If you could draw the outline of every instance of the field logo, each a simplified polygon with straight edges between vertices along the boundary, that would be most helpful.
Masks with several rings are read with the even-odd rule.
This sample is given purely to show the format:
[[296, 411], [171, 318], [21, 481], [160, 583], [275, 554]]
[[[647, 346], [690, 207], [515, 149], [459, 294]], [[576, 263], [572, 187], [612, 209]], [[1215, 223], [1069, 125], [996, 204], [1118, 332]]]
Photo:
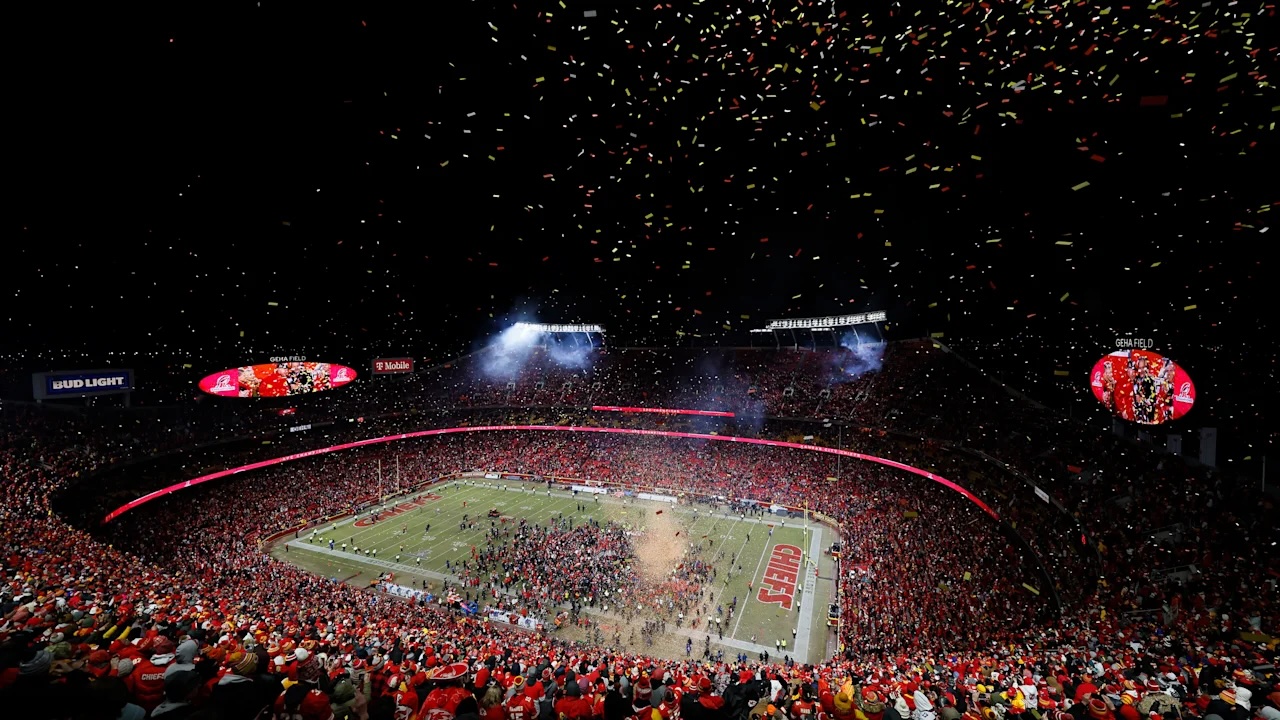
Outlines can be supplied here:
[[778, 544], [774, 546], [757, 594], [757, 600], [763, 603], [778, 604], [784, 609], [789, 610], [793, 607], [795, 590], [799, 577], [802, 552], [798, 546]]
[[1192, 396], [1191, 383], [1189, 382], [1183, 382], [1180, 387], [1178, 392], [1174, 399], [1179, 402], [1188, 403], [1194, 403], [1194, 397]]

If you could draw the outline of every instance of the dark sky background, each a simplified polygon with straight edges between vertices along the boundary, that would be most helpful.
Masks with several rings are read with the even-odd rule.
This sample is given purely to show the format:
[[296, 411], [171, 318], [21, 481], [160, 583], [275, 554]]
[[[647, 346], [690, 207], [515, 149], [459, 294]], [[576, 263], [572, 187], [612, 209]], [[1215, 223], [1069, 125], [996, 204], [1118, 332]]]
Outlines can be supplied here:
[[0, 355], [9, 372], [175, 361], [209, 369], [281, 354], [303, 354], [358, 366], [379, 354], [442, 358], [470, 348], [514, 317], [603, 323], [615, 345], [736, 342], [770, 318], [887, 310], [892, 338], [934, 334], [1009, 383], [1064, 408], [1086, 397], [1089, 367], [1124, 334], [1147, 338], [1190, 371], [1200, 393], [1187, 429], [1213, 423], [1274, 442], [1276, 343], [1269, 331], [1276, 184], [1276, 38], [1261, 29], [1275, 10], [1255, 1], [1224, 7], [1042, 8], [929, 0], [906, 12], [893, 3], [674, 2], [672, 7], [581, 0], [433, 3], [418, 12], [246, 2], [93, 13], [46, 7], [27, 11], [7, 28], [10, 63], [6, 288], [0, 295]]

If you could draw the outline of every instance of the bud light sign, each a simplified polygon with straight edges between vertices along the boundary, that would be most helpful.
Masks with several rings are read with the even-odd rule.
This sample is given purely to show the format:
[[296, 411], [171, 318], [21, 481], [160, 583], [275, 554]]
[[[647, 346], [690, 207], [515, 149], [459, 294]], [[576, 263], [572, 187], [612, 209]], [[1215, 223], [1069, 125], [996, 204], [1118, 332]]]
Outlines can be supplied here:
[[36, 399], [56, 398], [128, 393], [133, 390], [133, 370], [99, 370], [94, 371], [59, 372], [38, 373], [33, 376], [33, 393]]

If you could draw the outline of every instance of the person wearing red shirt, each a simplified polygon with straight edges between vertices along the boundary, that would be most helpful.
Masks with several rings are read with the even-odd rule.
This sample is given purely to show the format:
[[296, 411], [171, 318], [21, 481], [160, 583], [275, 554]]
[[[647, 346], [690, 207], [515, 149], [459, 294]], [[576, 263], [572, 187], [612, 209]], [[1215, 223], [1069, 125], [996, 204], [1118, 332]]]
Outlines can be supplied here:
[[394, 692], [395, 710], [394, 720], [416, 720], [419, 700], [417, 693], [405, 682], [401, 682]]
[[466, 663], [454, 663], [440, 669], [428, 682], [448, 682], [448, 686], [439, 686], [432, 690], [424, 699], [418, 715], [419, 720], [435, 717], [450, 717], [456, 714], [457, 707], [462, 700], [473, 696], [470, 690], [462, 686], [469, 671]]
[[588, 720], [592, 715], [592, 704], [582, 697], [580, 685], [575, 681], [571, 681], [566, 684], [565, 696], [555, 702], [554, 711], [557, 720]]
[[798, 720], [814, 720], [817, 705], [812, 698], [812, 694], [809, 684], [803, 684], [801, 690], [801, 697], [792, 704], [790, 716]]
[[607, 695], [607, 690], [603, 679], [596, 682], [592, 706], [592, 716], [596, 718], [604, 718], [605, 699]]
[[273, 705], [273, 720], [333, 720], [333, 714], [328, 696], [309, 683], [295, 683], [277, 697]]
[[537, 710], [534, 702], [529, 696], [526, 688], [521, 688], [505, 703], [506, 720], [536, 720]]
[[505, 720], [505, 715], [502, 690], [497, 684], [491, 684], [483, 689], [479, 700], [481, 720]]
[[1098, 687], [1092, 682], [1092, 677], [1087, 674], [1083, 676], [1082, 681], [1076, 688], [1074, 696], [1074, 701], [1078, 703], [1083, 701], [1086, 696], [1091, 696], [1096, 695], [1099, 691]]
[[257, 396], [262, 397], [278, 397], [287, 395], [289, 390], [287, 380], [283, 370], [278, 371], [273, 366], [269, 370], [258, 374]]
[[145, 639], [137, 647], [143, 656], [135, 662], [133, 670], [126, 678], [126, 684], [136, 703], [149, 713], [164, 701], [164, 665], [158, 665], [152, 662], [153, 648], [151, 639]]

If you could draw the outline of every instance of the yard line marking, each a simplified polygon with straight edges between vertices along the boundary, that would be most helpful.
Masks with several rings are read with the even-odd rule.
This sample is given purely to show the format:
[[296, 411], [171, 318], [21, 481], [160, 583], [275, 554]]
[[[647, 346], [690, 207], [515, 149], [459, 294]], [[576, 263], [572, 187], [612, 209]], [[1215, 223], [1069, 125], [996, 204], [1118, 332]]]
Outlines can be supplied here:
[[[772, 540], [766, 540], [764, 548], [762, 552], [756, 568], [751, 577], [750, 581], [753, 585], [758, 575], [760, 566], [763, 564], [764, 557], [769, 554], [771, 544]], [[742, 619], [745, 614], [746, 606], [752, 599], [752, 590], [749, 590], [747, 600], [744, 604], [743, 611], [738, 614], [738, 618], [733, 629], [733, 634], [736, 638], [737, 631]]]

